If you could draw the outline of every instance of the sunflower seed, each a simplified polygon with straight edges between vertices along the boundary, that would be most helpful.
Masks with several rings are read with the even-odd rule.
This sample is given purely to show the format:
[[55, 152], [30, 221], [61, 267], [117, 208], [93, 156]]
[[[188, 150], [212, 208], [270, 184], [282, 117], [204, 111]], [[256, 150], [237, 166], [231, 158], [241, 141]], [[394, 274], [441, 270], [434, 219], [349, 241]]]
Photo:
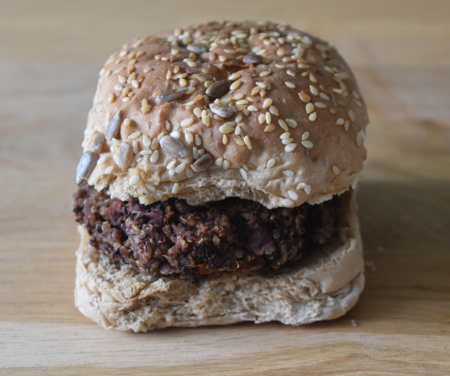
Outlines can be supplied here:
[[209, 49], [207, 45], [199, 43], [190, 43], [186, 48], [187, 50], [196, 54], [199, 55], [201, 54], [209, 51]]
[[207, 88], [205, 92], [207, 96], [211, 98], [211, 99], [215, 99], [221, 97], [226, 93], [229, 91], [232, 81], [228, 80], [219, 80], [214, 83]]
[[118, 139], [120, 128], [122, 112], [119, 110], [111, 119], [108, 126], [106, 131], [105, 136], [107, 140], [110, 140], [114, 138]]
[[213, 162], [213, 158], [209, 154], [205, 154], [196, 160], [196, 161], [192, 166], [191, 168], [196, 172], [201, 172], [206, 170], [210, 167]]
[[245, 56], [244, 54], [243, 62], [246, 64], [252, 64], [256, 65], [261, 63], [263, 59], [261, 55], [250, 54], [246, 54]]
[[180, 89], [176, 89], [164, 91], [158, 94], [155, 100], [157, 105], [166, 102], [170, 102], [175, 100], [179, 98], [185, 94], [189, 89], [190, 88], [178, 88]]
[[94, 152], [88, 151], [81, 156], [79, 163], [76, 170], [76, 181], [78, 185], [80, 183], [84, 180], [89, 177], [96, 164], [98, 159], [98, 155]]
[[234, 112], [233, 108], [231, 106], [224, 104], [215, 104], [215, 103], [210, 105], [210, 108], [213, 113], [216, 114], [222, 118], [228, 118], [232, 116]]
[[133, 159], [133, 151], [131, 146], [127, 143], [122, 143], [119, 150], [119, 155], [118, 162], [119, 168], [123, 171], [127, 169], [131, 163]]
[[105, 135], [102, 133], [98, 133], [93, 142], [91, 149], [92, 152], [101, 153], [104, 143], [105, 139]]
[[188, 156], [188, 153], [186, 148], [183, 144], [183, 143], [176, 139], [170, 136], [165, 136], [160, 140], [160, 144], [163, 150], [170, 155], [177, 158], [184, 158]]

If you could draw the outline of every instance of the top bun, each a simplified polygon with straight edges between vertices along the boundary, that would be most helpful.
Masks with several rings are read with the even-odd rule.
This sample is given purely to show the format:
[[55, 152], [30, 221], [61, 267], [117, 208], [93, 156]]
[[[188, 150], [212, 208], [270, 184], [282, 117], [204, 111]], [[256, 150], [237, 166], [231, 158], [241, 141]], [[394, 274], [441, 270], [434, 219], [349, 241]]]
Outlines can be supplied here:
[[334, 48], [322, 40], [283, 24], [251, 22], [213, 22], [179, 29], [136, 40], [111, 56], [101, 71], [93, 108], [90, 112], [83, 145], [84, 153], [77, 175], [78, 182], [88, 177], [88, 182], [100, 190], [109, 185], [109, 195], [125, 200], [136, 196], [144, 205], [174, 197], [183, 198], [193, 205], [233, 196], [256, 201], [269, 208], [298, 206], [305, 202], [317, 203], [343, 192], [356, 183], [366, 155], [363, 143], [368, 116], [351, 70]]

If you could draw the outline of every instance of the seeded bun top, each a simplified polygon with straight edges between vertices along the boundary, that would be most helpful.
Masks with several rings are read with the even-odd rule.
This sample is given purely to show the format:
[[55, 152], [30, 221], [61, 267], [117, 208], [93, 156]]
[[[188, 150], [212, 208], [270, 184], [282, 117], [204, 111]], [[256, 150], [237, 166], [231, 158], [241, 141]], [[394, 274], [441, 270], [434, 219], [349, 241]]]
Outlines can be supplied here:
[[244, 22], [214, 22], [175, 30], [136, 40], [111, 56], [101, 71], [93, 108], [90, 112], [83, 145], [84, 153], [77, 170], [77, 182], [86, 179], [99, 190], [109, 185], [109, 195], [125, 200], [137, 196], [144, 205], [173, 197], [186, 198], [192, 205], [233, 196], [254, 200], [270, 208], [320, 202], [346, 190], [357, 181], [366, 153], [363, 143], [368, 116], [352, 72], [337, 51], [324, 41], [283, 24]]

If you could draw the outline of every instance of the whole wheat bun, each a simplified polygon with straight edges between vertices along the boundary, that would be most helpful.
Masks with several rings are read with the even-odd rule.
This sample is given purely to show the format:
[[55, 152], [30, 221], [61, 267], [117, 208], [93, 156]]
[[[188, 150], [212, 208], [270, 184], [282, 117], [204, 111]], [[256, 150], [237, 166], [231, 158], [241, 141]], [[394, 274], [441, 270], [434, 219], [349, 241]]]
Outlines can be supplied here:
[[273, 321], [296, 325], [339, 317], [354, 306], [364, 286], [363, 254], [353, 191], [367, 154], [363, 144], [368, 116], [354, 76], [342, 57], [327, 42], [283, 24], [248, 22], [214, 22], [178, 29], [136, 40], [109, 58], [101, 72], [83, 143], [84, 153], [77, 170], [77, 182], [85, 180], [99, 191], [107, 187], [110, 197], [128, 200], [134, 196], [144, 205], [174, 197], [186, 200], [192, 205], [234, 197], [253, 200], [269, 208], [291, 207], [322, 202], [340, 194], [343, 210], [337, 234], [325, 247], [315, 250], [294, 266], [285, 265], [275, 271], [224, 274], [219, 277], [205, 277], [194, 283], [178, 279], [156, 278], [141, 274], [128, 265], [113, 261], [89, 245], [89, 237], [84, 227], [79, 228], [82, 240], [77, 253], [76, 305], [82, 313], [104, 327], [138, 332], [171, 326], [197, 326], [252, 321], [258, 323]]
[[291, 267], [272, 272], [263, 272], [224, 274], [217, 278], [206, 278], [194, 284], [180, 279], [157, 279], [134, 271], [127, 265], [115, 263], [89, 245], [89, 237], [83, 226], [79, 227], [82, 240], [77, 253], [75, 304], [84, 315], [106, 328], [138, 332], [167, 327], [184, 326], [221, 325], [245, 321], [263, 322], [276, 321], [290, 325], [297, 325], [340, 317], [354, 306], [364, 287], [364, 267], [360, 234], [354, 201], [348, 192], [343, 216], [338, 235], [331, 244], [314, 252], [300, 263], [301, 267]]
[[[316, 203], [329, 199], [355, 185], [367, 154], [363, 144], [368, 116], [352, 72], [333, 46], [315, 37], [283, 24], [244, 22], [212, 22], [207, 24], [178, 29], [136, 40], [110, 57], [101, 72], [93, 107], [89, 115], [83, 146], [86, 153], [94, 148], [97, 156], [91, 162], [95, 166], [87, 181], [99, 190], [109, 186], [109, 195], [125, 200], [136, 196], [144, 205], [174, 197], [182, 198], [195, 205], [232, 196], [256, 201], [269, 208], [298, 206], [305, 202]], [[215, 105], [226, 113], [222, 119], [211, 107], [215, 96], [208, 96], [211, 85], [223, 80], [229, 80], [228, 87]], [[118, 132], [99, 147], [93, 145], [97, 135], [111, 133], [111, 123], [119, 124]], [[187, 90], [174, 101], [160, 101], [159, 93], [176, 89]]]

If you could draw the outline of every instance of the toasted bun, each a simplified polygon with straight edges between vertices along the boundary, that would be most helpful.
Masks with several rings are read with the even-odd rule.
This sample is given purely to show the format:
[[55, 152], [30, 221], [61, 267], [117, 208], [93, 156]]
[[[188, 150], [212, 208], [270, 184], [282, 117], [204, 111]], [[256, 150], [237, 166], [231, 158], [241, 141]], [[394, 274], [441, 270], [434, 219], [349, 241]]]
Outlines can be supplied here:
[[366, 155], [363, 143], [368, 116], [351, 70], [335, 49], [322, 40], [283, 24], [244, 22], [215, 22], [175, 30], [136, 40], [111, 56], [101, 71], [93, 108], [90, 112], [83, 146], [85, 154], [79, 168], [78, 180], [86, 179], [99, 190], [109, 186], [109, 195], [125, 200], [135, 196], [144, 204], [175, 197], [186, 199], [192, 205], [233, 196], [253, 200], [269, 208], [298, 206], [305, 202], [316, 203], [341, 193], [356, 183]]
[[77, 273], [75, 297], [76, 306], [83, 314], [104, 327], [137, 332], [172, 326], [192, 326], [228, 324], [244, 321], [264, 322], [279, 321], [284, 324], [295, 325], [336, 318], [343, 315], [353, 307], [364, 287], [363, 256], [355, 205], [352, 199], [345, 210], [345, 219], [334, 242], [325, 248], [316, 250], [296, 267], [284, 267], [274, 272], [265, 272], [225, 274], [217, 278], [206, 278], [194, 284], [183, 280], [156, 279], [132, 270], [129, 266], [116, 264], [89, 245], [89, 238], [83, 226], [79, 227], [82, 241], [77, 253]]

